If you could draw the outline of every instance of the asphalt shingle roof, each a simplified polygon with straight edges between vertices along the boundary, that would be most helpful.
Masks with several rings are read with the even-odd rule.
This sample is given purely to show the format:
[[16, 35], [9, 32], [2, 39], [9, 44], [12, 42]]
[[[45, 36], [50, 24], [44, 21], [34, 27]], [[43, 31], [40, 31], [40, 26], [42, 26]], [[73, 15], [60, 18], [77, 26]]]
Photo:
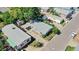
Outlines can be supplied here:
[[[29, 38], [31, 37], [16, 26], [13, 24], [8, 24], [10, 25], [6, 25], [6, 26], [2, 28], [3, 33], [10, 39], [11, 39], [11, 42], [13, 39], [13, 43], [14, 41], [17, 46], [23, 42], [23, 41], [28, 39]], [[14, 28], [14, 29], [13, 30], [13, 28]]]
[[52, 28], [53, 27], [49, 25], [42, 22], [34, 22], [33, 25], [35, 27], [35, 31], [37, 31], [44, 35], [46, 35]]

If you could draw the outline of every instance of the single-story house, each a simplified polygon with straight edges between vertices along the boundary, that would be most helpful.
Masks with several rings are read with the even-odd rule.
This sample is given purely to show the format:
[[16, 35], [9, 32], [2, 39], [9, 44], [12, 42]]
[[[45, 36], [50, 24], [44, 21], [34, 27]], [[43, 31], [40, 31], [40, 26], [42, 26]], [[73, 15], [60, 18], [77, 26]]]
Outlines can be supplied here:
[[0, 7], [0, 12], [5, 12], [9, 10], [9, 8], [5, 7]]
[[[54, 20], [55, 22], [60, 24], [62, 22], [63, 18], [56, 16], [51, 17], [53, 18], [53, 22]], [[50, 20], [52, 20], [51, 18]]]
[[25, 23], [24, 22], [23, 20], [19, 20], [19, 18], [16, 22], [17, 25], [19, 26]]
[[56, 12], [60, 13], [61, 14], [66, 16], [73, 11], [70, 9], [72, 7], [57, 7], [53, 9], [57, 11]]
[[41, 8], [41, 12], [48, 12], [46, 11], [50, 8], [48, 7], [39, 7]]
[[31, 41], [31, 36], [30, 36], [23, 31], [13, 24], [8, 24], [10, 25], [6, 25], [6, 26], [2, 28], [2, 32], [8, 37], [7, 41], [10, 45], [11, 46], [16, 49], [17, 49], [17, 50], [22, 48], [23, 47]]
[[35, 32], [39, 34], [45, 35], [49, 33], [53, 27], [49, 25], [42, 22], [36, 22], [32, 23], [27, 23], [21, 26], [23, 28], [24, 28], [26, 31], [27, 27], [31, 27], [31, 29]]
[[58, 16], [52, 15], [54, 16], [47, 16], [48, 20], [52, 22], [53, 21], [59, 24], [60, 24], [63, 19], [64, 18], [62, 18]]

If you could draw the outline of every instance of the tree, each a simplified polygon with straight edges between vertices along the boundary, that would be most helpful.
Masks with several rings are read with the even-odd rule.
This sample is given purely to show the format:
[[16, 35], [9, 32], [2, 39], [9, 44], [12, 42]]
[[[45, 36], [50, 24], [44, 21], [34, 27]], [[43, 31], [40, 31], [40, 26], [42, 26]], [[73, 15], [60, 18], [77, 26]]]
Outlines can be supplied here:
[[9, 12], [5, 12], [4, 14], [3, 12], [3, 18], [2, 16], [3, 21], [5, 24], [9, 24], [12, 23], [13, 19], [10, 15]]
[[38, 18], [40, 15], [40, 9], [36, 7], [31, 7], [27, 8], [23, 8], [24, 18], [26, 19], [33, 20], [38, 19]]
[[[25, 7], [22, 7], [18, 8], [10, 8], [9, 12], [12, 17], [16, 19], [25, 19], [26, 21], [31, 20], [29, 19], [33, 19], [33, 20], [38, 18], [40, 14], [40, 9], [36, 7], [31, 7], [23, 8]], [[27, 19], [28, 19], [29, 20], [27, 20]]]
[[54, 15], [59, 16], [59, 12], [58, 14], [57, 11], [53, 8], [55, 7], [50, 7], [48, 10], [48, 12], [52, 13]]
[[0, 39], [0, 50], [1, 52], [3, 48], [3, 44]]
[[56, 34], [60, 34], [61, 33], [59, 29], [55, 27], [54, 26], [53, 32]]
[[40, 13], [40, 9], [36, 7], [26, 7], [28, 8], [22, 7], [16, 7], [14, 8], [9, 8], [9, 10], [3, 13], [0, 13], [0, 21], [2, 21], [6, 24], [8, 24], [12, 23], [12, 22], [17, 20], [21, 20], [25, 21], [34, 20], [38, 19], [39, 21], [38, 17], [39, 19]]
[[40, 15], [40, 9], [36, 7], [31, 8], [33, 9], [33, 16], [32, 14], [33, 19], [38, 19]]

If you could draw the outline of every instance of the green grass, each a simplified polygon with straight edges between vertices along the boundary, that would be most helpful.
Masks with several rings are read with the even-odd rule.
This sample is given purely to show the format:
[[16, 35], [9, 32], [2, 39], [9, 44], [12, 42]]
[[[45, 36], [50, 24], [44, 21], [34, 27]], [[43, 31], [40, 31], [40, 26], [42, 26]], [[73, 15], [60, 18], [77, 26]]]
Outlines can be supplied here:
[[1, 40], [0, 41], [0, 51], [4, 50], [3, 49], [3, 44]]
[[5, 26], [4, 22], [0, 22], [0, 29], [4, 27]]
[[64, 26], [65, 24], [64, 18], [60, 23], [60, 24]]
[[59, 23], [62, 24], [65, 22], [64, 19]]
[[51, 33], [51, 34], [45, 37], [45, 40], [49, 41], [50, 40], [56, 35], [53, 33]]
[[44, 46], [43, 45], [43, 43], [39, 42], [35, 40], [36, 41], [34, 41], [29, 45], [36, 48]]
[[75, 49], [75, 47], [67, 46], [65, 50], [66, 51], [74, 51]]

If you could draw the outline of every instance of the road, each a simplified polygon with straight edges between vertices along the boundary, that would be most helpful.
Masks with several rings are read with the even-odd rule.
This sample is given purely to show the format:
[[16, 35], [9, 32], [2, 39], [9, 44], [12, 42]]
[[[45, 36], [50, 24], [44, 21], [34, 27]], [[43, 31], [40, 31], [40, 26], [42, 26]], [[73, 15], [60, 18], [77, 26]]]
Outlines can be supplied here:
[[72, 39], [71, 33], [74, 32], [76, 32], [79, 28], [79, 12], [67, 25], [63, 28], [62, 33], [63, 34], [57, 35], [41, 50], [43, 51], [64, 51], [66, 47], [68, 42], [69, 42], [70, 39]]

